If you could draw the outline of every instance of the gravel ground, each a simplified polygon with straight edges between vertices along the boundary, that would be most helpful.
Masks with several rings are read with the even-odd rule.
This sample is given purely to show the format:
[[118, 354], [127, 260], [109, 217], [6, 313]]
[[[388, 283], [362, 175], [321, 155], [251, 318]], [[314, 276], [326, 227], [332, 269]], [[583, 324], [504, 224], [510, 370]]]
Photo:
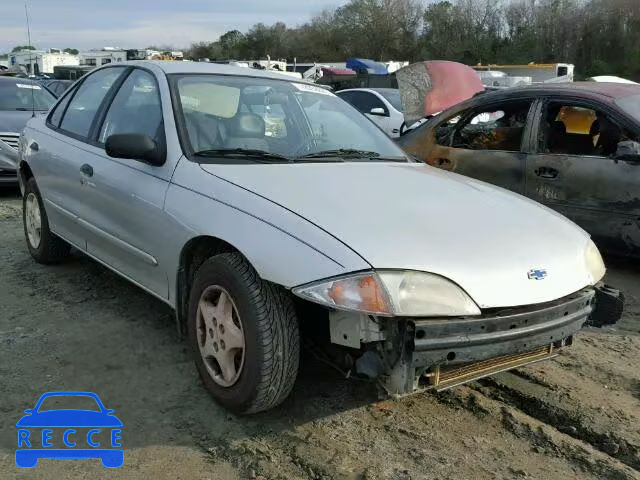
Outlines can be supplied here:
[[[0, 478], [95, 479], [105, 478], [204, 479], [521, 479], [640, 479], [640, 264], [619, 261], [611, 263], [607, 280], [625, 291], [628, 302], [624, 319], [614, 328], [585, 330], [572, 347], [554, 360], [507, 373], [438, 395], [422, 394], [396, 401], [378, 400], [375, 387], [365, 382], [347, 381], [305, 354], [299, 380], [290, 398], [277, 410], [250, 417], [234, 417], [212, 402], [201, 385], [183, 341], [177, 336], [172, 313], [166, 306], [94, 262], [78, 255], [63, 265], [46, 267], [35, 264], [28, 254], [23, 239], [20, 202], [17, 191], [0, 191], [0, 419]], [[117, 470], [104, 469], [98, 460], [41, 460], [33, 470], [20, 470], [13, 464], [17, 433], [15, 423], [43, 392], [54, 390], [93, 390], [123, 422], [124, 466]]]

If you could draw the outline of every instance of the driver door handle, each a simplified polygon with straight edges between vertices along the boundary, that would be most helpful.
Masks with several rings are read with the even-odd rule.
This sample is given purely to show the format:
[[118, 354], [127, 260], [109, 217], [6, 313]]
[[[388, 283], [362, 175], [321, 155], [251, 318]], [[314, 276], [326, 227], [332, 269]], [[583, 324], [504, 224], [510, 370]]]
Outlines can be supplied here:
[[93, 169], [91, 165], [87, 164], [83, 164], [80, 168], [80, 172], [84, 175], [88, 177], [92, 177], [93, 175]]
[[558, 177], [559, 171], [556, 169], [549, 167], [541, 167], [537, 169], [533, 172], [539, 177], [549, 179], [554, 179]]

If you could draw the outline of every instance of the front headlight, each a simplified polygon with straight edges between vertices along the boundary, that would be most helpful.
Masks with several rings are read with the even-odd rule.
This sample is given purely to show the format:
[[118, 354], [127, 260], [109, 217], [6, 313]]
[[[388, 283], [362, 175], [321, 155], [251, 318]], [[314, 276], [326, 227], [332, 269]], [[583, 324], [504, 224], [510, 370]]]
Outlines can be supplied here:
[[424, 272], [410, 271], [390, 271], [365, 272], [323, 281], [293, 289], [294, 293], [302, 298], [333, 308], [385, 316], [461, 316], [480, 315], [481, 311], [471, 298], [459, 287], [452, 282], [440, 276]]
[[604, 276], [606, 272], [606, 268], [599, 250], [593, 241], [590, 239], [585, 252], [585, 260], [587, 269], [591, 276], [592, 281], [592, 285], [594, 285], [600, 281]]

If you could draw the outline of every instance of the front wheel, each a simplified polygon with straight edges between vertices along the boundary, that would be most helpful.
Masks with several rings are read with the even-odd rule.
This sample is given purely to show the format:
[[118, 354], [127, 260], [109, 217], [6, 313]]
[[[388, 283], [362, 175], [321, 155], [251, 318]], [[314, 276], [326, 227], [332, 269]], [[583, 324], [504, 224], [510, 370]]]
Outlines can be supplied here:
[[238, 253], [225, 253], [213, 257], [204, 262], [197, 271], [189, 299], [188, 338], [197, 368], [205, 386], [215, 399], [226, 408], [237, 413], [254, 413], [270, 409], [281, 403], [289, 394], [297, 377], [300, 349], [299, 327], [292, 300], [286, 291], [261, 279], [244, 257]]

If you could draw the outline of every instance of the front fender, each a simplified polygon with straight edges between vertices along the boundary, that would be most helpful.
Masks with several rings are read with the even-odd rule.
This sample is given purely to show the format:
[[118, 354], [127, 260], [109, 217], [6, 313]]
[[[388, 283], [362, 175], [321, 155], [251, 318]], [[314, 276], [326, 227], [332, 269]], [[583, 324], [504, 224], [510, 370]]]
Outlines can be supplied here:
[[[183, 235], [171, 249], [178, 253], [191, 238], [202, 236], [211, 236], [229, 243], [244, 255], [263, 279], [288, 288], [325, 278], [365, 269], [372, 268], [363, 258], [336, 238], [300, 216], [264, 198], [205, 172], [195, 163], [184, 160], [179, 163], [166, 196], [165, 209], [182, 227]], [[175, 263], [172, 267], [175, 273], [179, 267], [179, 254], [171, 256]], [[176, 292], [174, 284], [170, 291]]]

